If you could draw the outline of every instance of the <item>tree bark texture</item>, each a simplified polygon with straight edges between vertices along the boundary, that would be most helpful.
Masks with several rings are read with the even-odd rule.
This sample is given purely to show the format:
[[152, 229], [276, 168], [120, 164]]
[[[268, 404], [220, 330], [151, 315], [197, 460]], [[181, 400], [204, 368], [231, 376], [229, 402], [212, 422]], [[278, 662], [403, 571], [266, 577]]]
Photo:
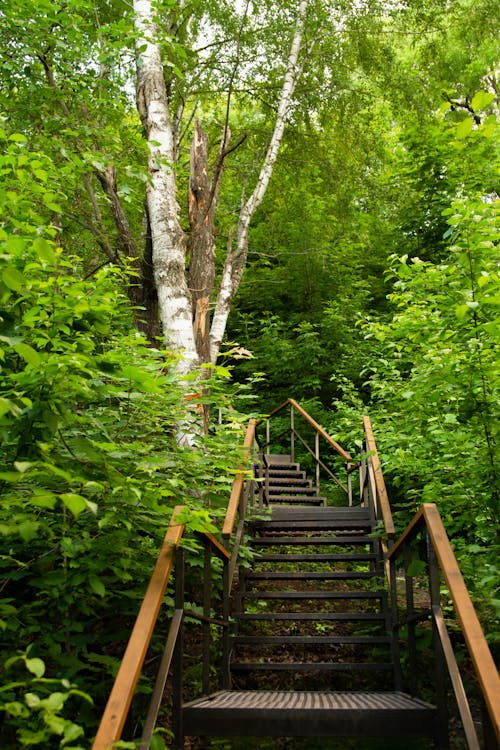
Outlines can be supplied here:
[[147, 187], [147, 202], [151, 231], [153, 268], [165, 345], [181, 355], [176, 366], [181, 377], [191, 371], [199, 362], [193, 330], [191, 298], [185, 276], [186, 249], [184, 236], [179, 219], [179, 209], [176, 193], [176, 178], [174, 164], [174, 135], [170, 116], [153, 8], [151, 0], [134, 0], [137, 54], [137, 107], [147, 135], [149, 148], [148, 163], [149, 181]]
[[215, 167], [210, 180], [208, 162], [208, 140], [198, 121], [196, 121], [191, 149], [188, 203], [190, 234], [188, 246], [189, 258], [189, 284], [193, 305], [193, 326], [197, 351], [201, 362], [210, 362], [209, 334], [210, 324], [210, 304], [214, 285], [216, 266], [215, 234], [214, 225], [225, 148], [229, 136], [226, 130], [223, 135]]

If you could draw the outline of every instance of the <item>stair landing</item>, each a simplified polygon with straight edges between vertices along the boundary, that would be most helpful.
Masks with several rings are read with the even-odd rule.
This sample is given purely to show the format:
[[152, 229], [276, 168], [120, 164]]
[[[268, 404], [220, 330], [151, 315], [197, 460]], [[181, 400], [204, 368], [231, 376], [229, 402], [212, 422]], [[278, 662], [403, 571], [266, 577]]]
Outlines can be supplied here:
[[257, 690], [253, 691], [222, 691], [186, 704], [183, 711], [184, 730], [186, 735], [225, 736], [259, 736], [372, 737], [411, 737], [434, 736], [436, 729], [436, 711], [433, 706], [400, 692], [309, 692], [269, 691]]

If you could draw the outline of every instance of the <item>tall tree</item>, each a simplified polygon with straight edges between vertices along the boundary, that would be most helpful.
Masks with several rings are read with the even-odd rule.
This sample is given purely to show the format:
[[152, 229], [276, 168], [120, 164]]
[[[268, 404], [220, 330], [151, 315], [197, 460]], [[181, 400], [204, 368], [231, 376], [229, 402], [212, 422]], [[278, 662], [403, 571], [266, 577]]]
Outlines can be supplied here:
[[248, 254], [248, 236], [251, 219], [264, 197], [278, 154], [299, 71], [298, 65], [308, 0], [302, 0], [298, 9], [293, 36], [280, 95], [272, 137], [253, 191], [249, 199], [243, 202], [239, 216], [234, 251], [230, 241], [218, 293], [214, 317], [210, 330], [210, 348], [207, 347], [208, 311], [215, 275], [215, 262], [213, 230], [214, 213], [222, 168], [229, 136], [226, 120], [215, 168], [210, 184], [207, 174], [208, 166], [206, 140], [200, 126], [196, 125], [191, 159], [192, 173], [190, 204], [192, 215], [198, 192], [206, 196], [201, 206], [201, 219], [191, 221], [192, 235], [190, 245], [193, 288], [189, 289], [186, 273], [186, 241], [181, 227], [175, 168], [176, 136], [169, 95], [165, 82], [158, 26], [152, 0], [134, 0], [137, 62], [137, 104], [149, 144], [147, 202], [151, 233], [153, 266], [165, 341], [168, 346], [181, 353], [178, 368], [181, 375], [190, 371], [201, 361], [215, 362], [224, 333], [231, 304], [240, 283]]

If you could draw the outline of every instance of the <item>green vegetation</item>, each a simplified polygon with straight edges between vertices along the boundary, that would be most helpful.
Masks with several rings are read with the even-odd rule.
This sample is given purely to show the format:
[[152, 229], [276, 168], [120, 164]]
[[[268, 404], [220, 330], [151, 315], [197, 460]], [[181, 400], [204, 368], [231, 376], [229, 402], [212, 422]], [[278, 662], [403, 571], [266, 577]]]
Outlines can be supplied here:
[[[0, 744], [6, 748], [88, 748], [173, 506], [188, 505], [198, 526], [225, 505], [249, 411], [270, 409], [288, 397], [295, 398], [354, 455], [364, 413], [370, 413], [399, 529], [422, 501], [437, 502], [492, 645], [498, 640], [500, 491], [498, 450], [499, 384], [499, 99], [498, 20], [485, 0], [389, 3], [309, 3], [294, 102], [269, 188], [250, 228], [247, 268], [232, 307], [218, 365], [195, 371], [181, 384], [175, 370], [179, 355], [160, 334], [145, 196], [150, 181], [145, 135], [133, 99], [135, 80], [133, 9], [121, 0], [7, 0], [0, 10], [0, 381], [0, 710]], [[297, 3], [256, 1], [244, 13], [232, 2], [182, 4], [161, 0], [156, 11], [171, 113], [179, 112], [176, 173], [180, 220], [191, 252], [187, 196], [190, 140], [197, 117], [208, 135], [209, 166], [213, 166], [225, 124], [233, 133], [215, 203], [216, 278], [221, 278], [226, 249], [243, 197], [251, 194], [272, 132]], [[186, 388], [206, 410], [207, 435], [200, 435], [196, 410], [186, 408]], [[194, 435], [191, 448], [179, 447], [179, 431], [189, 429]]]

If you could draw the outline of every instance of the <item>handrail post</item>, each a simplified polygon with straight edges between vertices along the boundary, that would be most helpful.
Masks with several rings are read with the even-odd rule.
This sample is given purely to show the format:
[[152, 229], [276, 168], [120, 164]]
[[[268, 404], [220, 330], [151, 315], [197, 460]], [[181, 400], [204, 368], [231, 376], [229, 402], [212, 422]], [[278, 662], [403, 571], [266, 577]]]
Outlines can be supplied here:
[[393, 664], [394, 687], [396, 691], [400, 691], [402, 688], [401, 663], [399, 641], [399, 615], [398, 610], [397, 587], [396, 565], [395, 561], [392, 557], [389, 561], [389, 583], [391, 603], [392, 635], [391, 640], [391, 653]]
[[269, 456], [270, 450], [270, 420], [268, 417], [266, 420], [266, 447], [265, 454]]
[[[449, 748], [448, 716], [445, 674], [446, 672], [446, 664], [437, 626], [433, 616], [432, 623], [434, 652], [435, 670], [436, 703], [438, 718], [437, 738], [438, 748]], [[431, 608], [440, 607], [440, 580], [437, 556], [428, 533], [427, 534], [427, 552], [429, 571], [429, 586], [431, 602]]]
[[[223, 623], [222, 650], [222, 667], [223, 671], [222, 678], [222, 689], [230, 689], [231, 683], [229, 663], [230, 657], [230, 635], [229, 628], [230, 606], [230, 592], [231, 582], [229, 578], [229, 561], [224, 558], [223, 565], [223, 610], [222, 615]], [[229, 543], [225, 547], [229, 550]]]
[[294, 412], [294, 407], [292, 403], [290, 406], [290, 451], [291, 461], [294, 462], [295, 460], [295, 435]]
[[[176, 643], [173, 659], [173, 693], [172, 716], [172, 728], [174, 736], [173, 750], [182, 750], [184, 744], [183, 721], [183, 713], [182, 709], [183, 697], [183, 624], [181, 623]], [[183, 547], [178, 547], [176, 553], [175, 578], [175, 609], [183, 611], [184, 605], [185, 575], [185, 553]]]
[[414, 602], [413, 577], [408, 574], [408, 570], [411, 563], [412, 557], [410, 545], [405, 545], [404, 554], [405, 580], [406, 609], [407, 623], [408, 655], [408, 683], [409, 691], [412, 696], [417, 696], [416, 667], [416, 624], [414, 618]]
[[202, 637], [203, 659], [202, 670], [202, 691], [204, 695], [208, 695], [210, 691], [210, 653], [211, 639], [210, 624], [208, 619], [211, 615], [212, 585], [212, 572], [211, 568], [212, 556], [212, 548], [210, 543], [205, 538], [204, 561], [204, 581], [203, 604], [203, 612], [205, 619], [202, 625], [203, 634]]
[[320, 457], [319, 438], [319, 433], [315, 431], [315, 477], [316, 491], [319, 497], [320, 493], [320, 465], [319, 461]]

